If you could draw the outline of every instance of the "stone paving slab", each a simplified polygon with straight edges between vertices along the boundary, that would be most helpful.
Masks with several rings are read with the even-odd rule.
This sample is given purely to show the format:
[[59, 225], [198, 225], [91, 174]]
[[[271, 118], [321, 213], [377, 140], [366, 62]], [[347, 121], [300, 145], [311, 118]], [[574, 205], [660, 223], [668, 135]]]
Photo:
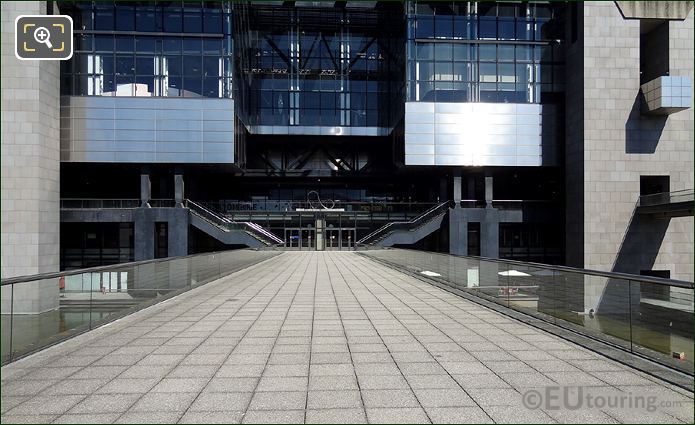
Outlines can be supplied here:
[[2, 368], [2, 423], [463, 423], [576, 423], [693, 422], [693, 394], [595, 353], [350, 252], [288, 252], [141, 311]]

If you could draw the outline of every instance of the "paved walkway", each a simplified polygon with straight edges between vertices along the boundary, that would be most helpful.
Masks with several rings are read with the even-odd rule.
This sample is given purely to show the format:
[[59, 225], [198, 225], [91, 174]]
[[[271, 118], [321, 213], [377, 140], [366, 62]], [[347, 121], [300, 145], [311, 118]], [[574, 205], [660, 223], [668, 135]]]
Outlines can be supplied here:
[[[142, 311], [2, 368], [2, 423], [23, 422], [167, 422], [320, 423], [335, 422], [410, 423], [481, 422], [693, 422], [692, 394], [630, 369], [542, 331], [527, 326], [409, 276], [348, 252], [313, 253], [287, 252], [279, 256]], [[540, 403], [541, 409], [525, 408]]]

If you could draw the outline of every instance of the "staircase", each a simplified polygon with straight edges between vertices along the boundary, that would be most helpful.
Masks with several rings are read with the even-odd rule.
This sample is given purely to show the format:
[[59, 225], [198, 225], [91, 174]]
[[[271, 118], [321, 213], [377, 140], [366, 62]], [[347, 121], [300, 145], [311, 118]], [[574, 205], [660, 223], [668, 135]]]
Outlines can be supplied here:
[[255, 223], [234, 221], [195, 202], [187, 199], [184, 204], [189, 210], [192, 225], [223, 243], [233, 245], [244, 245], [254, 248], [284, 245], [284, 241], [263, 227]]
[[357, 245], [368, 246], [377, 246], [386, 247], [398, 244], [412, 244], [420, 240], [429, 235], [441, 227], [441, 223], [445, 215], [449, 209], [454, 207], [454, 201], [447, 201], [431, 208], [412, 220], [388, 223], [368, 235], [357, 241]]

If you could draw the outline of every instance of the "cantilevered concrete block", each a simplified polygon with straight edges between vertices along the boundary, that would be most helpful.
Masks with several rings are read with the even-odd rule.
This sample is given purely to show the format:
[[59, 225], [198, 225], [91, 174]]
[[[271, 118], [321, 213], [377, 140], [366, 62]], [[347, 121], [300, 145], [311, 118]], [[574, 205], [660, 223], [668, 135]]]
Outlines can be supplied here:
[[643, 113], [659, 115], [668, 115], [686, 109], [690, 108], [692, 95], [692, 82], [690, 77], [674, 76], [661, 76], [640, 86], [645, 100], [646, 108], [643, 109]]

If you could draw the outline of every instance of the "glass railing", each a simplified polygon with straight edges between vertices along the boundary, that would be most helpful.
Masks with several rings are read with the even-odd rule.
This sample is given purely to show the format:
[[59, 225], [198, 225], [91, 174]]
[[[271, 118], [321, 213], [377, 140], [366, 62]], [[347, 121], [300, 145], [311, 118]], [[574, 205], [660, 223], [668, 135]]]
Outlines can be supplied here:
[[243, 249], [121, 264], [101, 267], [4, 279], [0, 283], [2, 292], [1, 355], [3, 364], [143, 308], [206, 283], [220, 278], [280, 253], [276, 251]]
[[514, 261], [458, 256], [400, 249], [365, 250], [361, 254], [432, 279], [450, 287], [571, 330], [653, 360], [692, 375], [694, 354], [693, 321], [694, 316], [693, 283], [689, 282], [617, 273], [595, 271]]
[[[141, 200], [137, 199], [89, 199], [63, 198], [60, 201], [60, 207], [63, 209], [130, 209], [139, 208], [141, 205]], [[151, 208], [168, 208], [175, 207], [176, 204], [174, 199], [150, 199], [148, 202]]]

